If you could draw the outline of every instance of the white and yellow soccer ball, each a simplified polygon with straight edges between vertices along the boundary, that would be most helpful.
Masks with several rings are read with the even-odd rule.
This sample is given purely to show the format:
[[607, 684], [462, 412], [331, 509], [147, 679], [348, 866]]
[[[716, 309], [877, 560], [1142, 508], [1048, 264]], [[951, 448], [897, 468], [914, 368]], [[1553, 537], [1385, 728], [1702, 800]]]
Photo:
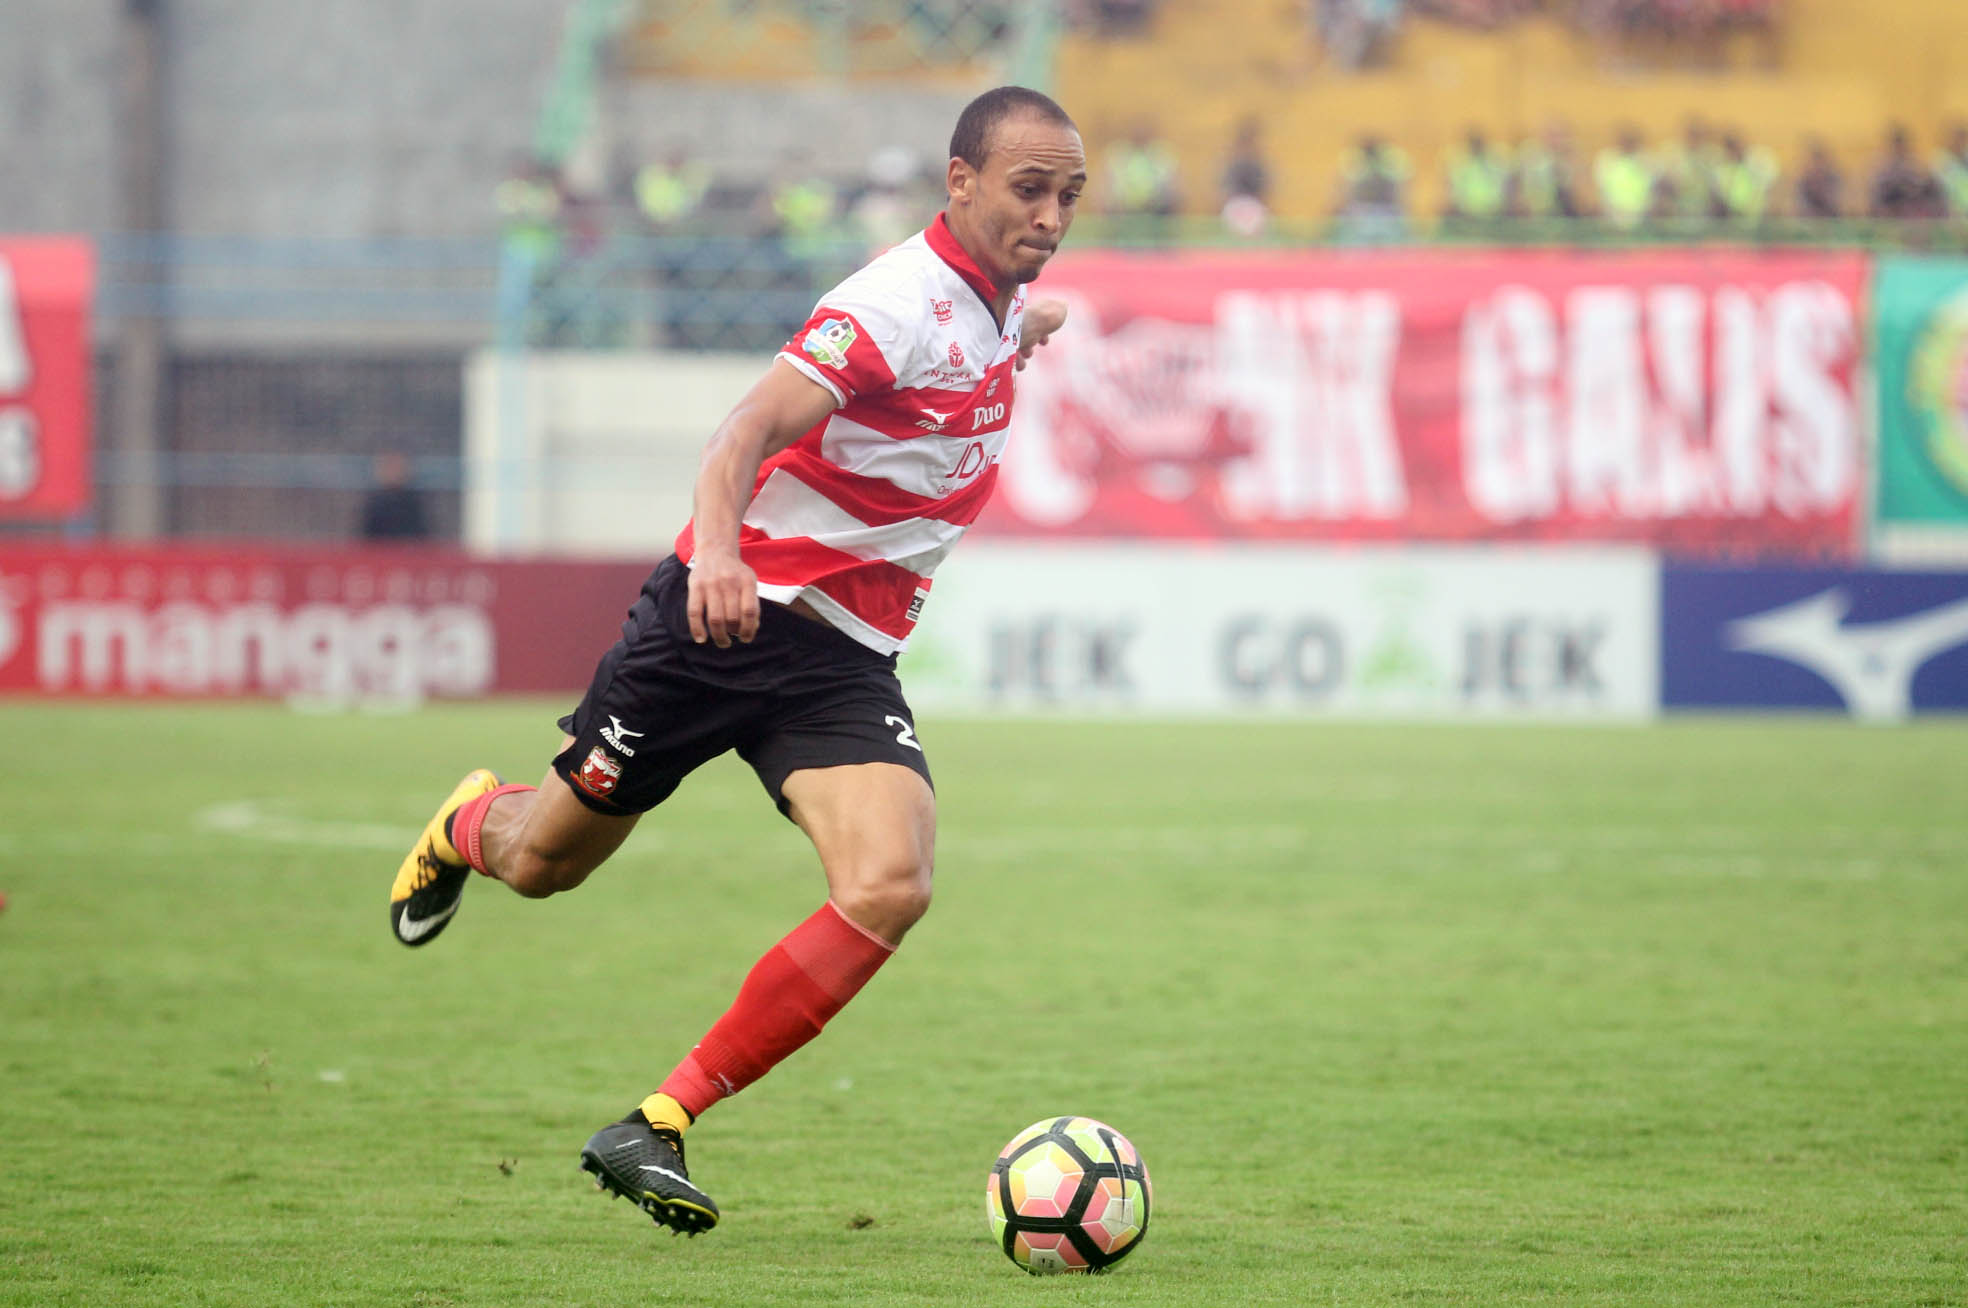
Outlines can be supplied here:
[[1139, 1245], [1148, 1225], [1153, 1190], [1148, 1172], [1134, 1144], [1111, 1127], [1087, 1117], [1065, 1116], [1044, 1119], [1019, 1132], [1006, 1146], [994, 1164], [987, 1185], [987, 1217], [1005, 1255], [1028, 1273], [1103, 1272]]

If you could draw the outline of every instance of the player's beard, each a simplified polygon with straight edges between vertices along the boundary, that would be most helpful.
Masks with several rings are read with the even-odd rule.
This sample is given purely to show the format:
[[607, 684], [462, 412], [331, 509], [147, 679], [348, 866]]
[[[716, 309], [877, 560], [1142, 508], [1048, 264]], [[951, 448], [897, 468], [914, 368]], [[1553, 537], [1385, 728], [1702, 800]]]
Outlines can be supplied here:
[[1041, 274], [1045, 266], [1050, 260], [1050, 251], [1043, 251], [1025, 244], [1021, 241], [1013, 245], [1013, 260], [1011, 264], [1012, 280], [1019, 284], [1025, 284], [1035, 281]]

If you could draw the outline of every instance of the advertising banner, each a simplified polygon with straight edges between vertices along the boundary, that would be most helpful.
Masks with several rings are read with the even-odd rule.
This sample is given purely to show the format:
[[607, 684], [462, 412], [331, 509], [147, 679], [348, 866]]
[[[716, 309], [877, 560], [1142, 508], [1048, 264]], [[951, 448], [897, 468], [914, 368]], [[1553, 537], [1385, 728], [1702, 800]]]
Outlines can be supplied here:
[[1668, 566], [1662, 577], [1661, 689], [1663, 707], [1843, 709], [1862, 719], [1891, 722], [1921, 711], [1968, 709], [1968, 572], [1862, 571], [1806, 569], [1733, 569]]
[[1968, 524], [1968, 260], [1890, 257], [1880, 262], [1874, 295], [1879, 440], [1877, 518], [1881, 524]]
[[1616, 547], [1554, 551], [1532, 547], [1354, 547], [978, 544], [939, 569], [933, 597], [900, 665], [905, 688], [918, 708], [1423, 717], [1648, 717], [1656, 707], [1658, 565], [1646, 551]]
[[1845, 558], [1856, 549], [1865, 469], [1854, 391], [1867, 263], [1861, 255], [1781, 252], [1253, 252], [1065, 253], [1039, 288], [1070, 303], [1071, 322], [1018, 379], [1015, 433], [996, 500], [982, 521], [1001, 535], [1184, 539], [1642, 542], [1682, 553]]
[[495, 692], [565, 692], [572, 707], [611, 642], [649, 567], [638, 563], [483, 562], [453, 552], [415, 549], [363, 551], [256, 548], [44, 548], [0, 547], [0, 693], [63, 696], [295, 696], [339, 700], [469, 697]]
[[0, 520], [60, 518], [86, 509], [90, 499], [91, 399], [89, 318], [93, 301], [94, 255], [86, 241], [65, 238], [0, 238]]

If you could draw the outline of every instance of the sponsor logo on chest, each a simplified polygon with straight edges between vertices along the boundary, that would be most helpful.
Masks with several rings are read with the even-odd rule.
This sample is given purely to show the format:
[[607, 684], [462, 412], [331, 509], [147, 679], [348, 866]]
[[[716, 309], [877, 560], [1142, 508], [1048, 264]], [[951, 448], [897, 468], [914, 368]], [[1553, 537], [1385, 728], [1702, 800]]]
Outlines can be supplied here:
[[[969, 436], [997, 429], [1007, 423], [1010, 406], [1010, 395], [998, 399], [1001, 384], [1006, 378], [994, 367], [994, 374], [981, 386], [977, 384], [981, 379], [973, 377], [962, 378], [973, 387], [968, 396], [954, 404], [943, 401], [945, 407], [916, 406], [913, 411], [913, 425], [921, 431], [932, 434], [959, 434]], [[932, 378], [941, 379], [943, 375], [940, 369]]]

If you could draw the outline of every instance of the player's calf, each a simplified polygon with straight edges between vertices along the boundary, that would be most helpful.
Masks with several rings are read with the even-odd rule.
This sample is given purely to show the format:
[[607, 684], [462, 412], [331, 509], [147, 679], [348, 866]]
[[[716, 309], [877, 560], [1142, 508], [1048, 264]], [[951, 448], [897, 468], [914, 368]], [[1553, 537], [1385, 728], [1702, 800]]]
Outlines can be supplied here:
[[550, 772], [524, 807], [500, 812], [485, 830], [486, 870], [524, 897], [543, 898], [576, 888], [618, 849], [638, 820], [636, 816], [598, 813], [576, 799], [558, 773]]

